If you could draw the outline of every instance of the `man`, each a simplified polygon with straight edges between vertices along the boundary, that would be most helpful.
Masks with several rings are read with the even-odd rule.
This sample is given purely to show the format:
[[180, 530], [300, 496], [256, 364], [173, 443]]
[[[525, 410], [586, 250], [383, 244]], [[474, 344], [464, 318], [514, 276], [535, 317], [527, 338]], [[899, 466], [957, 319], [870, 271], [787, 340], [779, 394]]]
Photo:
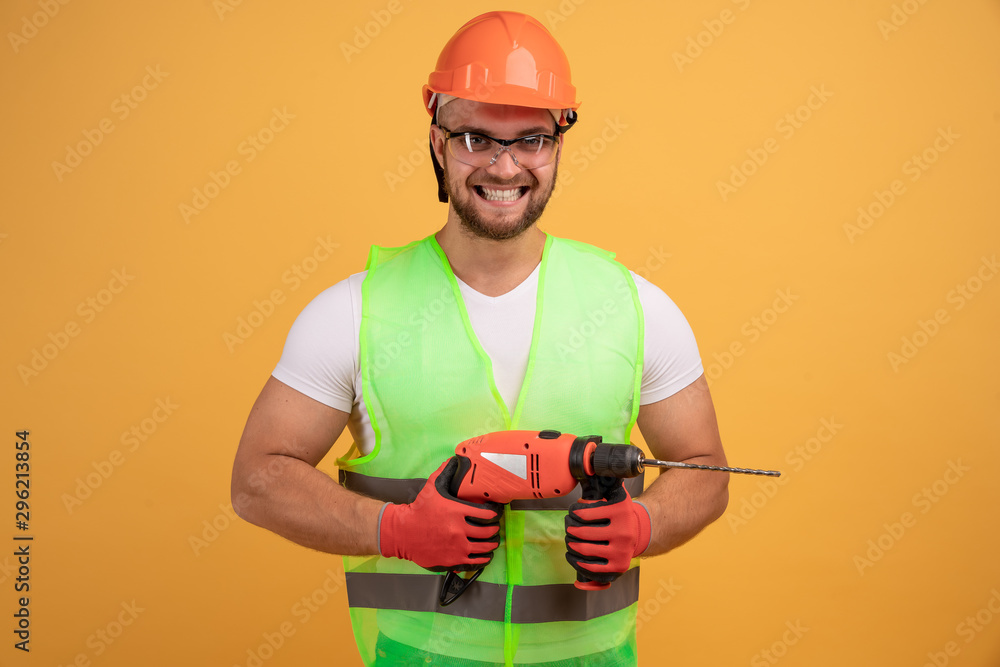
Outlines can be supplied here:
[[[513, 12], [489, 12], [468, 22], [446, 45], [423, 93], [432, 121], [429, 139], [443, 201], [449, 202], [446, 224], [435, 234], [401, 249], [373, 248], [365, 274], [356, 274], [321, 294], [301, 313], [289, 335], [282, 358], [253, 406], [232, 472], [234, 507], [243, 518], [308, 547], [344, 556], [354, 633], [365, 665], [634, 665], [638, 559], [678, 547], [723, 513], [727, 502], [727, 475], [686, 471], [661, 474], [645, 491], [628, 492], [615, 480], [601, 477], [588, 487], [605, 499], [588, 505], [567, 499], [477, 505], [454, 498], [447, 487], [456, 469], [455, 444], [489, 431], [554, 429], [579, 435], [601, 434], [607, 442], [626, 442], [635, 423], [656, 458], [725, 466], [716, 418], [693, 336], [684, 318], [665, 294], [590, 245], [549, 237], [535, 226], [554, 187], [565, 131], [576, 121], [577, 104], [565, 55], [538, 20]], [[340, 460], [342, 485], [315, 469], [347, 425], [358, 455]], [[475, 570], [485, 565], [482, 575], [450, 606], [437, 603], [444, 570]], [[581, 590], [572, 585], [577, 576], [610, 585], [606, 590]]]

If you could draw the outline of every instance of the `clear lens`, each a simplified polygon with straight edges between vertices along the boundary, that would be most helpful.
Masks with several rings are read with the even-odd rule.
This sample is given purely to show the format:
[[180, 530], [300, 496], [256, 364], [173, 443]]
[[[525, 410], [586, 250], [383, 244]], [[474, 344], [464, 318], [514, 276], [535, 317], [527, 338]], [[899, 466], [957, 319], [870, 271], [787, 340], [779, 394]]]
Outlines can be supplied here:
[[487, 167], [497, 159], [502, 151], [509, 151], [518, 166], [525, 169], [541, 167], [553, 161], [556, 153], [557, 142], [553, 137], [545, 135], [533, 135], [520, 138], [507, 147], [487, 136], [474, 133], [453, 134], [447, 141], [450, 154], [463, 163], [478, 167]]

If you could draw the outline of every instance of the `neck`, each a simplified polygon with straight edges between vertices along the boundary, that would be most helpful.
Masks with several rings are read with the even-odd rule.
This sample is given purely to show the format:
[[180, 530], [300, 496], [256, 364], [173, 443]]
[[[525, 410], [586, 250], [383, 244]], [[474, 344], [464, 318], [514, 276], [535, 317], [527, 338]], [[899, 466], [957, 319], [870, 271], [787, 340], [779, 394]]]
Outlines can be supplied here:
[[512, 290], [528, 277], [540, 261], [546, 237], [537, 227], [533, 226], [516, 238], [501, 241], [479, 238], [465, 231], [458, 220], [454, 220], [450, 219], [435, 237], [447, 257], [455, 276], [485, 296], [499, 296]]

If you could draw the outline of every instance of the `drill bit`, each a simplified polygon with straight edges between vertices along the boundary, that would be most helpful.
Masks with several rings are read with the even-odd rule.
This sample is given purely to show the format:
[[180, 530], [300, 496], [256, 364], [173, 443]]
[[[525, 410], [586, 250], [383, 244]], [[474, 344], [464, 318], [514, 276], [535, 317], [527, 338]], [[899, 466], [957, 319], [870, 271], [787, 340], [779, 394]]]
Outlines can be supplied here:
[[651, 466], [671, 468], [682, 468], [721, 471], [744, 474], [771, 476], [781, 476], [779, 471], [729, 467], [716, 466], [665, 461], [643, 458], [641, 462], [643, 466]]

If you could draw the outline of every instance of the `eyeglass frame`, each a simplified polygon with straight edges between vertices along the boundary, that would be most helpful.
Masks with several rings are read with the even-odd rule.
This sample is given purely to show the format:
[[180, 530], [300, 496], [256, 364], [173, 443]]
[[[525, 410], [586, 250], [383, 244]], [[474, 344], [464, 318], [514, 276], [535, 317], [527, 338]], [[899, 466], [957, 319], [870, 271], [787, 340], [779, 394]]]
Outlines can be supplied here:
[[[451, 138], [472, 135], [483, 137], [500, 146], [488, 164], [479, 168], [484, 168], [494, 165], [502, 152], [506, 151], [510, 154], [515, 166], [521, 169], [537, 169], [552, 163], [559, 150], [553, 152], [552, 158], [544, 164], [530, 168], [521, 166], [515, 154], [509, 147], [527, 138], [538, 137], [549, 138], [560, 144], [561, 136], [564, 131], [559, 128], [559, 134], [553, 135], [542, 133], [535, 133], [512, 139], [498, 139], [480, 132], [467, 131], [463, 132], [453, 132], [441, 124], [436, 125], [443, 131], [446, 144]], [[456, 155], [456, 159], [470, 166], [478, 166], [466, 162]]]

